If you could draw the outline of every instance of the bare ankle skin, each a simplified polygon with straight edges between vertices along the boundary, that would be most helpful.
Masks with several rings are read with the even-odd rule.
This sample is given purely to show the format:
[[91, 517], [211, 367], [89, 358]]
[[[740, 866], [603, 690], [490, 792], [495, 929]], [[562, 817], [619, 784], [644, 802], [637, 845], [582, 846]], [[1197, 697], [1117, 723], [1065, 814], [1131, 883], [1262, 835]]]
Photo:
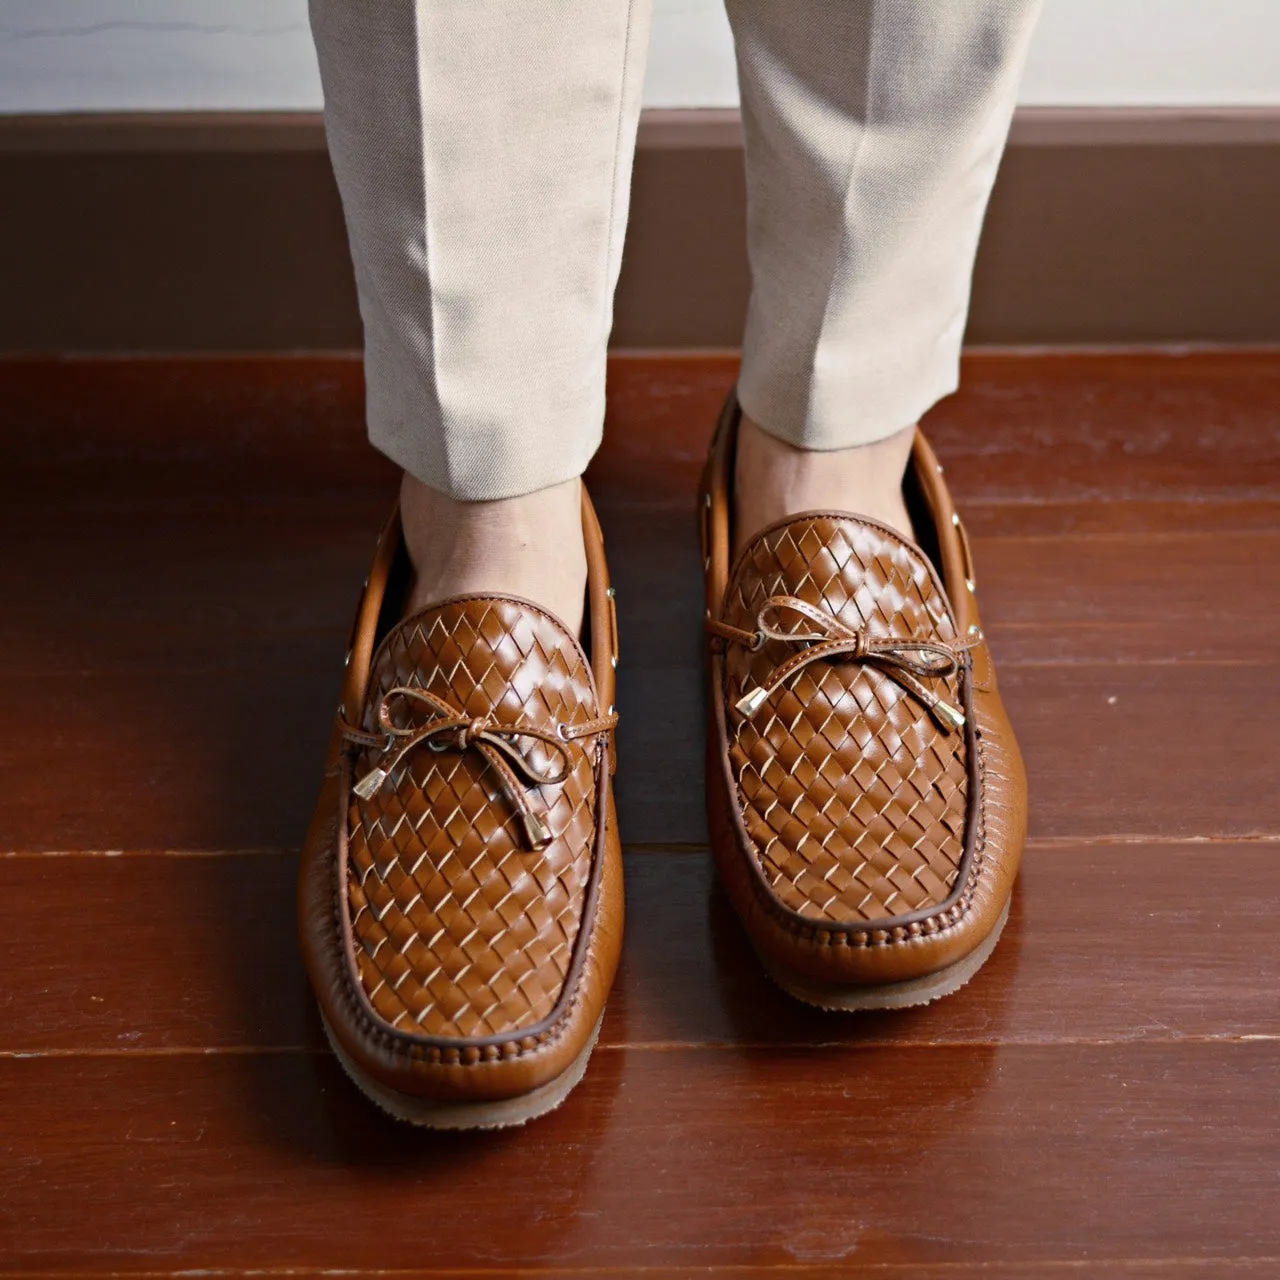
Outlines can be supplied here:
[[744, 414], [738, 437], [735, 482], [735, 556], [757, 532], [776, 521], [807, 510], [839, 511], [867, 517], [888, 525], [908, 539], [915, 539], [903, 496], [902, 485], [916, 427], [909, 426], [889, 437], [866, 445], [837, 450], [801, 450], [770, 435]]
[[401, 510], [406, 546], [417, 575], [407, 610], [410, 614], [448, 597], [460, 594], [516, 595], [532, 600], [557, 616], [577, 636], [582, 626], [587, 563], [581, 525], [581, 482], [577, 478], [528, 495], [496, 501], [468, 502], [451, 499], [405, 474], [401, 487]]

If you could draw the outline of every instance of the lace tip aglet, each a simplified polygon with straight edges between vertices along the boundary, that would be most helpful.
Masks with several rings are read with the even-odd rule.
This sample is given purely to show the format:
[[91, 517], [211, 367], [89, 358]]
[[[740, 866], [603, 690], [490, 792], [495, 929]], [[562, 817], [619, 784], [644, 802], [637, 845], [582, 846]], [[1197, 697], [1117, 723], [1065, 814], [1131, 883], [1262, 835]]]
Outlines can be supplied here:
[[386, 771], [380, 768], [375, 768], [354, 784], [352, 789], [357, 796], [363, 800], [369, 800], [378, 792], [387, 776]]
[[957, 731], [963, 728], [966, 722], [964, 714], [947, 702], [940, 700], [932, 708], [933, 715], [943, 727], [950, 731]]
[[552, 829], [535, 813], [525, 813], [525, 834], [529, 839], [529, 843], [532, 849], [545, 849], [552, 841]]
[[535, 813], [528, 813], [523, 816], [525, 830], [531, 847], [535, 850], [542, 850], [551, 844], [553, 838], [551, 830], [545, 821]]
[[768, 698], [768, 690], [762, 686], [756, 688], [739, 698], [735, 705], [737, 711], [741, 714], [748, 717], [754, 715]]

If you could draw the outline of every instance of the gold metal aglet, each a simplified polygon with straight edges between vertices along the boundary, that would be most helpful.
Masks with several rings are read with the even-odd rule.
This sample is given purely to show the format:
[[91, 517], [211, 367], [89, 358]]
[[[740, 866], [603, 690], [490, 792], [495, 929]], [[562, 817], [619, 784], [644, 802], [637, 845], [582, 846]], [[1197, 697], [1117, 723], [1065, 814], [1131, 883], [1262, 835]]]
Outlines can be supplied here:
[[738, 712], [743, 715], [750, 717], [761, 707], [768, 697], [768, 690], [762, 686], [750, 691], [739, 699], [735, 705]]
[[523, 815], [526, 834], [533, 849], [538, 850], [544, 849], [551, 843], [553, 838], [551, 830], [544, 820], [535, 813], [531, 812]]
[[950, 731], [954, 731], [962, 729], [966, 723], [965, 716], [957, 709], [943, 700], [939, 700], [931, 709], [935, 717], [942, 726]]
[[379, 791], [387, 776], [386, 771], [380, 768], [375, 768], [352, 786], [355, 794], [365, 801], [369, 800]]

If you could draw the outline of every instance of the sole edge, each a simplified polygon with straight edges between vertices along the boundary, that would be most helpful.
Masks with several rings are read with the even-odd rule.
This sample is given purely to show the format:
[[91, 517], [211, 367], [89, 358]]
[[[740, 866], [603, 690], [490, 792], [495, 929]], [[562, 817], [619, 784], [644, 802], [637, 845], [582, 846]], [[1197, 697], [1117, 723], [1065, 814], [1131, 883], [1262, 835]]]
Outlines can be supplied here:
[[535, 1090], [512, 1098], [479, 1102], [440, 1102], [403, 1093], [379, 1083], [355, 1063], [340, 1045], [327, 1020], [322, 1015], [321, 1019], [327, 1039], [343, 1070], [360, 1091], [383, 1112], [400, 1121], [432, 1130], [486, 1130], [517, 1127], [556, 1109], [581, 1080], [598, 1039], [603, 1019], [602, 1014], [581, 1051], [563, 1072]]
[[878, 986], [860, 986], [821, 983], [775, 962], [757, 951], [761, 963], [768, 975], [785, 993], [806, 1004], [829, 1011], [863, 1011], [908, 1008], [927, 1004], [954, 993], [966, 984], [990, 957], [1002, 934], [1010, 913], [1011, 897], [992, 930], [972, 952], [945, 968], [919, 978]]

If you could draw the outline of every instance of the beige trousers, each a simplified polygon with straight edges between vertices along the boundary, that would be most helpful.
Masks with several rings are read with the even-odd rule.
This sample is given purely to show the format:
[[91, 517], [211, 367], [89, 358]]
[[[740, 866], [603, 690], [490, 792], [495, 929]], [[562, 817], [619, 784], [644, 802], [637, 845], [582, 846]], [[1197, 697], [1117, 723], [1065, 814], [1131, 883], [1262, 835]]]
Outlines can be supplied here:
[[[603, 421], [606, 347], [621, 256], [652, 0], [310, 0], [322, 75], [329, 145], [345, 209], [365, 331], [369, 431], [373, 444], [427, 485], [464, 499], [495, 499], [540, 489], [581, 474], [599, 443]], [[739, 388], [745, 411], [767, 431], [802, 448], [830, 449], [874, 441], [907, 426], [955, 386], [980, 225], [1004, 144], [1039, 0], [726, 0], [737, 48], [746, 139], [749, 255], [753, 280]]]

